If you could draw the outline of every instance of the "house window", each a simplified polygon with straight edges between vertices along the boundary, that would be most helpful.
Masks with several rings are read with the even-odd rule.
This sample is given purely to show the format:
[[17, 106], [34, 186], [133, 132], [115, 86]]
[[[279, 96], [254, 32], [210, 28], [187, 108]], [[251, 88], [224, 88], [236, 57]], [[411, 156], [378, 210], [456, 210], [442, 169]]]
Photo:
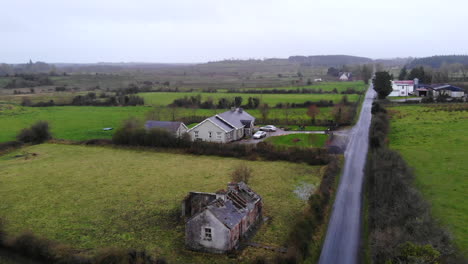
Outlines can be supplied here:
[[221, 139], [222, 137], [222, 133], [221, 132], [217, 132], [217, 139]]
[[194, 131], [195, 134], [195, 138], [198, 138], [198, 131]]
[[209, 138], [212, 138], [212, 132], [211, 131], [207, 132], [209, 133]]
[[212, 241], [212, 229], [210, 228], [205, 227], [204, 229], [203, 227], [204, 231], [204, 236], [203, 236], [204, 238], [203, 239], [208, 241]]

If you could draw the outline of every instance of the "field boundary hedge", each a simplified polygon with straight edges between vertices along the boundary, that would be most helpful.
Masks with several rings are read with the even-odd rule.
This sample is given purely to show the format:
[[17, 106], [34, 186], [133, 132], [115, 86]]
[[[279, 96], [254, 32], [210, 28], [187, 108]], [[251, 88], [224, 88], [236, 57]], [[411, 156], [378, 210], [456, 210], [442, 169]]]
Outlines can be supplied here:
[[451, 237], [445, 229], [441, 228], [438, 222], [432, 218], [430, 207], [428, 203], [413, 185], [414, 175], [412, 170], [406, 163], [399, 153], [388, 148], [387, 143], [387, 136], [390, 129], [389, 117], [386, 110], [377, 103], [374, 103], [372, 109], [372, 119], [370, 128], [369, 153], [366, 168], [366, 175], [365, 188], [368, 219], [368, 226], [363, 229], [369, 234], [366, 252], [370, 257], [370, 262], [376, 263], [465, 263], [463, 258], [453, 245]]

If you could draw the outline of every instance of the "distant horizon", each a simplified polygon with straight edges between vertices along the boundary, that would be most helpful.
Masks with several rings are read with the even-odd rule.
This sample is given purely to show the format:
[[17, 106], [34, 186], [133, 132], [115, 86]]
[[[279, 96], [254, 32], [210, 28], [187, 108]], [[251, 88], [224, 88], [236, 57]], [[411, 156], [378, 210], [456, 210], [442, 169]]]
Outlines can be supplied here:
[[[257, 60], [282, 59], [287, 59], [293, 56], [302, 56], [306, 57], [313, 56], [350, 56], [357, 57], [366, 58], [374, 60], [382, 60], [405, 59], [413, 59], [429, 57], [438, 56], [468, 56], [468, 54], [451, 54], [442, 54], [423, 56], [411, 56], [403, 57], [405, 56], [389, 57], [380, 57], [374, 58], [365, 56], [344, 54], [333, 54], [299, 55], [291, 55], [287, 57], [273, 57], [251, 58], [227, 58], [216, 60], [203, 61], [195, 62], [190, 62], [158, 61], [105, 61], [83, 62], [77, 62], [73, 61], [69, 62], [59, 61], [61, 62], [56, 62], [40, 60], [30, 59], [33, 63], [37, 62], [41, 62], [49, 64], [187, 64], [185, 65], [199, 64], [232, 60], [240, 61]], [[0, 63], [10, 64], [14, 65], [19, 64], [25, 64], [29, 62], [29, 59], [24, 62], [10, 62], [0, 61]]]

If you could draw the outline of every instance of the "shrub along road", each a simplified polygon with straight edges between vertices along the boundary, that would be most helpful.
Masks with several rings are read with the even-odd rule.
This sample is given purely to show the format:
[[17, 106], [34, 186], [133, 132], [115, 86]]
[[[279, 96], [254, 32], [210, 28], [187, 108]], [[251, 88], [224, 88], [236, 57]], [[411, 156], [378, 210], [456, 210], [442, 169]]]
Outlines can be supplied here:
[[364, 174], [364, 169], [368, 147], [368, 137], [371, 118], [371, 108], [373, 99], [375, 95], [372, 85], [370, 85], [363, 104], [359, 120], [350, 133], [350, 139], [348, 147], [345, 153], [345, 165], [334, 204], [319, 262], [319, 264], [338, 263], [358, 263], [358, 254], [360, 239], [362, 189]]

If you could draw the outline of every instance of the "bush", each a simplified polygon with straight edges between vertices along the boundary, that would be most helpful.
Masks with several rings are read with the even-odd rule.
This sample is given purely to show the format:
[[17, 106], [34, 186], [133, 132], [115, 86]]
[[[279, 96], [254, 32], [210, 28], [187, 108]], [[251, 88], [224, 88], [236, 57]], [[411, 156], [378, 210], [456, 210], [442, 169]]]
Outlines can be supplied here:
[[144, 264], [161, 263], [163, 262], [153, 261], [151, 256], [144, 251], [128, 250], [119, 249], [115, 248], [109, 248], [107, 249], [103, 249], [98, 253], [93, 262], [93, 264]]
[[52, 136], [49, 130], [49, 126], [48, 122], [44, 121], [39, 121], [33, 125], [29, 128], [26, 128], [22, 130], [21, 131], [17, 136], [18, 141], [20, 141], [26, 143], [40, 144], [41, 143], [52, 138]]
[[0, 248], [4, 245], [6, 236], [4, 229], [4, 221], [1, 217], [0, 220]]
[[434, 103], [434, 98], [431, 96], [425, 96], [427, 97], [423, 97], [421, 100], [421, 103]]
[[239, 165], [238, 165], [231, 174], [231, 178], [233, 182], [239, 182], [244, 181], [242, 182], [248, 183], [250, 179], [252, 176], [252, 169], [243, 163]]
[[401, 245], [400, 245], [398, 250], [399, 254], [391, 263], [406, 264], [415, 263], [438, 264], [438, 260], [440, 256], [440, 252], [435, 249], [430, 245], [417, 245], [410, 242], [407, 242]]
[[14, 239], [10, 243], [9, 247], [10, 247], [19, 254], [23, 256], [42, 261], [51, 262], [51, 263], [55, 261], [55, 258], [51, 251], [53, 244], [52, 242], [46, 239], [36, 237], [31, 232], [25, 232]]
[[0, 153], [21, 147], [23, 144], [22, 142], [16, 141], [10, 141], [8, 142], [0, 143]]

